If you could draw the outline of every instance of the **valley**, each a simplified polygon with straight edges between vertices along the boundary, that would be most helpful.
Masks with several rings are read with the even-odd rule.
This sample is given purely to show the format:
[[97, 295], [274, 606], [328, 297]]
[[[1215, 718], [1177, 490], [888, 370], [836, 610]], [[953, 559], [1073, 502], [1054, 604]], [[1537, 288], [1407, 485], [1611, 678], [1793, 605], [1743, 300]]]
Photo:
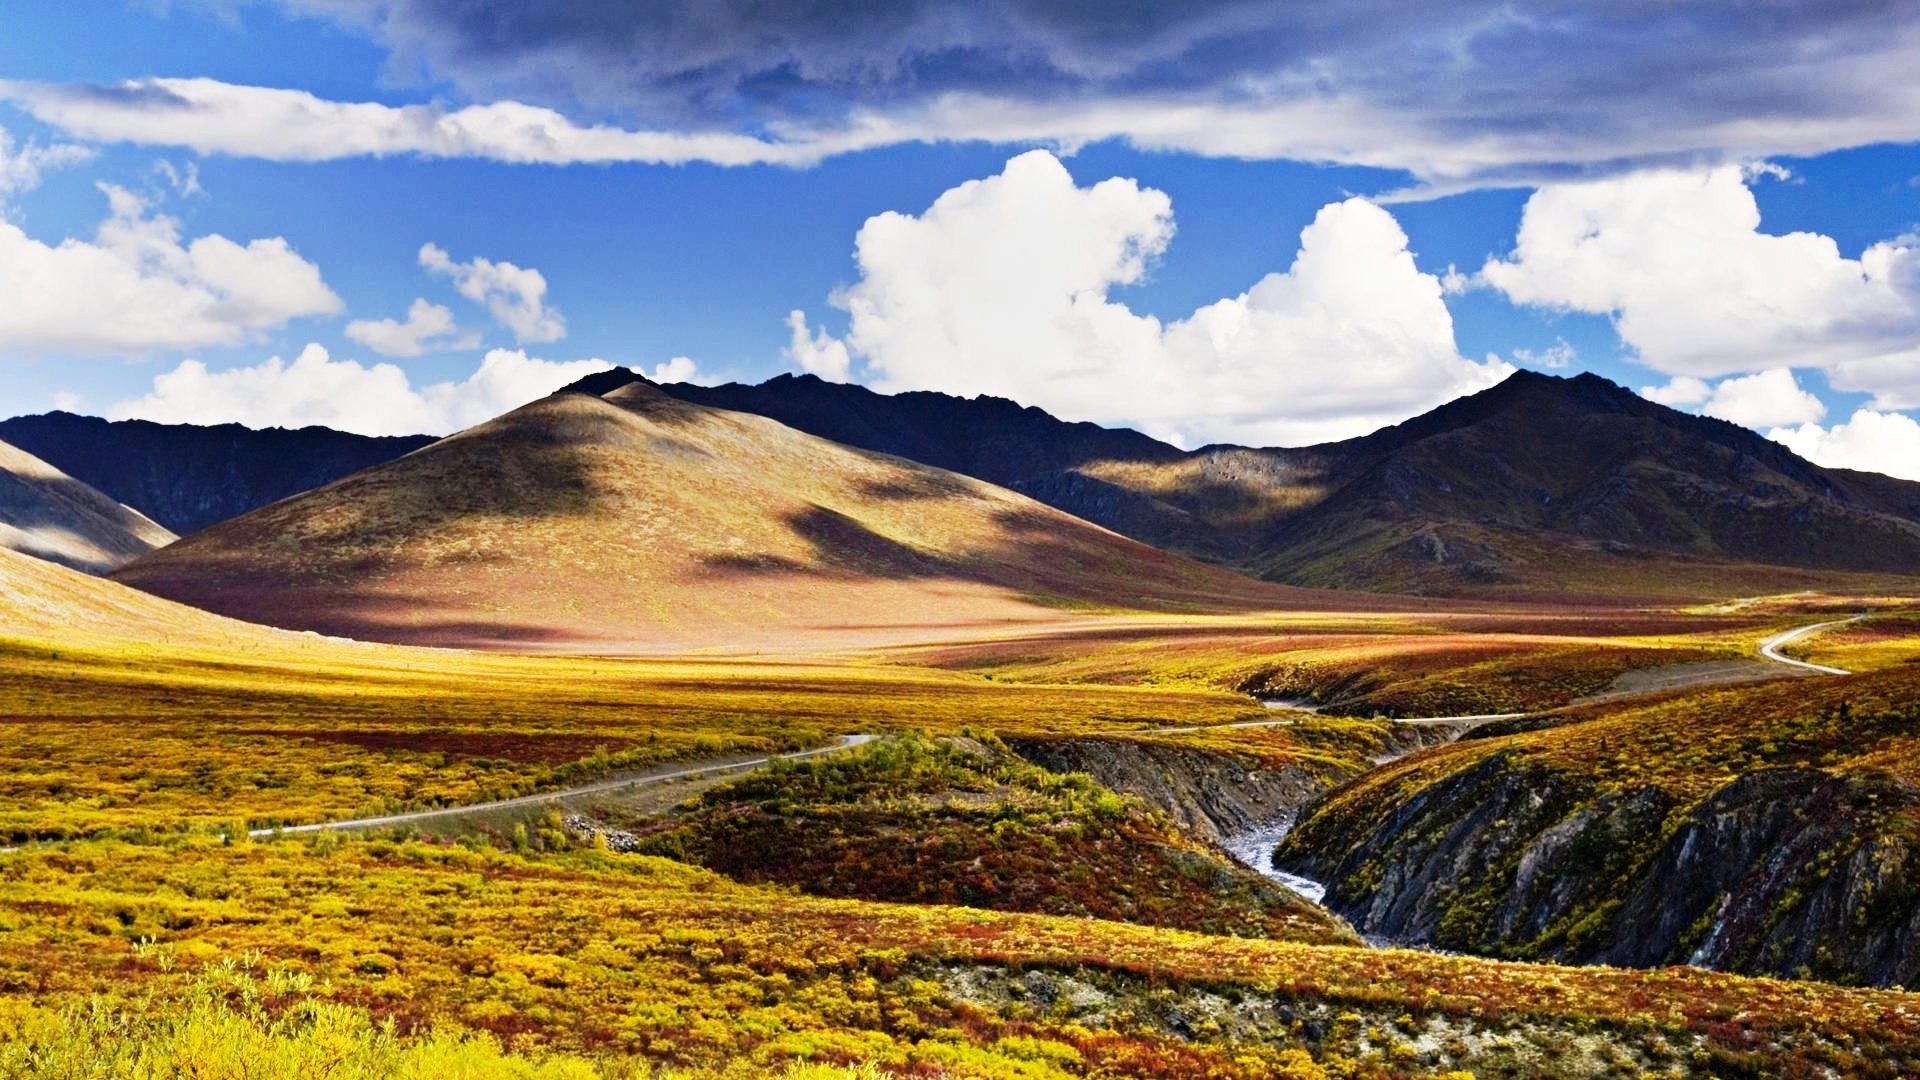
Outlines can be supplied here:
[[[1877, 563], [1729, 561], [1728, 550], [1619, 555], [1658, 577], [1564, 574], [1556, 596], [1535, 576], [1391, 593], [1256, 579], [1242, 562], [1162, 550], [975, 476], [840, 443], [616, 377], [542, 399], [480, 426], [201, 529], [98, 576], [0, 548], [0, 994], [10, 1046], [60, 1047], [77, 1062], [99, 1017], [156, 1041], [190, 1021], [269, 1046], [304, 1045], [321, 1014], [361, 1044], [597, 1075], [777, 1075], [809, 1067], [950, 1076], [1495, 1077], [1670, 1075], [1902, 1076], [1920, 1069], [1920, 865], [1915, 583]], [[1137, 439], [1078, 427], [1074, 438], [1149, 455]], [[1553, 532], [1536, 549], [1555, 568], [1574, 542]], [[1355, 573], [1384, 557], [1357, 543]]]

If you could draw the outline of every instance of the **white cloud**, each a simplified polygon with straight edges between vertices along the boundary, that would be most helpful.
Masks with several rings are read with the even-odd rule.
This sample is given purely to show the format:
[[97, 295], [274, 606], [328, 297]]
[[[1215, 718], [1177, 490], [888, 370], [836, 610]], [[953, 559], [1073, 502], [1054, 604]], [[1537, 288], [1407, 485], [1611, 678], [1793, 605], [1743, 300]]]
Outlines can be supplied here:
[[430, 271], [450, 277], [461, 294], [470, 300], [484, 305], [497, 322], [511, 330], [520, 343], [555, 341], [565, 336], [566, 326], [561, 314], [544, 303], [548, 283], [538, 270], [520, 267], [508, 262], [495, 262], [479, 257], [463, 263], [453, 261], [447, 252], [429, 242], [419, 250], [419, 263]]
[[1702, 414], [1754, 428], [1779, 427], [1816, 422], [1825, 415], [1826, 407], [1817, 397], [1801, 388], [1791, 370], [1777, 367], [1752, 375], [1726, 379], [1714, 386], [1712, 393], [1701, 409]]
[[1640, 389], [1641, 396], [1660, 404], [1675, 408], [1702, 405], [1712, 397], [1712, 389], [1706, 381], [1692, 376], [1676, 376], [1663, 386], [1645, 386]]
[[462, 334], [449, 308], [416, 298], [411, 305], [405, 322], [388, 319], [350, 321], [343, 331], [348, 338], [385, 356], [416, 357], [429, 350], [469, 349], [478, 345], [477, 335]]
[[55, 393], [53, 397], [53, 405], [56, 410], [68, 412], [77, 412], [83, 403], [83, 397], [78, 393], [63, 390]]
[[54, 247], [37, 241], [9, 222], [0, 225], [0, 350], [88, 353], [139, 353], [157, 349], [240, 343], [298, 317], [336, 313], [342, 306], [317, 267], [301, 258], [283, 238], [255, 239], [243, 245], [215, 234], [182, 243], [177, 220], [147, 213], [146, 205], [128, 191], [102, 184], [112, 211], [92, 242], [70, 239]]
[[555, 110], [507, 101], [448, 110], [436, 105], [395, 106], [325, 100], [305, 91], [231, 84], [205, 78], [153, 78], [128, 81], [109, 88], [64, 86], [0, 80], [0, 97], [76, 137], [93, 141], [188, 147], [200, 153], [304, 162], [371, 156], [410, 155], [433, 158], [481, 158], [521, 164], [611, 163], [811, 164], [830, 154], [899, 140], [895, 132], [770, 140], [725, 132], [633, 131], [606, 126], [579, 126]]
[[1858, 259], [1844, 258], [1832, 238], [1812, 233], [1763, 234], [1758, 207], [1740, 168], [1729, 166], [1705, 171], [1643, 173], [1604, 181], [1548, 186], [1527, 202], [1514, 252], [1508, 259], [1490, 259], [1479, 276], [1516, 302], [1612, 316], [1619, 334], [1645, 364], [1668, 375], [1706, 378], [1790, 367], [1822, 368], [1835, 389], [1873, 392], [1877, 409], [1920, 406], [1920, 248], [1905, 238], [1870, 246]]
[[655, 383], [690, 383], [700, 385], [714, 385], [716, 381], [699, 370], [697, 363], [687, 356], [677, 356], [654, 366], [649, 376]]
[[[1538, 351], [1525, 348], [1516, 348], [1513, 352], [1513, 358], [1520, 363], [1554, 370], [1567, 368], [1578, 356], [1577, 350], [1563, 339], [1557, 339], [1554, 344]], [[1450, 293], [1459, 290], [1447, 288], [1447, 280], [1443, 277], [1442, 281], [1443, 287]]]
[[845, 343], [829, 334], [824, 328], [816, 334], [810, 334], [804, 311], [794, 310], [789, 313], [787, 321], [790, 329], [790, 343], [783, 351], [784, 356], [803, 370], [833, 382], [851, 382], [852, 361]]
[[31, 190], [39, 185], [43, 172], [84, 162], [93, 156], [93, 152], [87, 148], [66, 144], [43, 146], [36, 143], [17, 145], [11, 134], [0, 128], [0, 210], [4, 210], [8, 196]]
[[1790, 368], [1773, 368], [1750, 375], [1726, 378], [1714, 383], [1692, 376], [1675, 376], [1666, 385], [1641, 387], [1640, 395], [1652, 401], [1675, 408], [1694, 408], [1698, 413], [1758, 429], [1811, 423], [1824, 417], [1827, 408], [1817, 396], [1802, 388]]
[[1807, 422], [1793, 428], [1776, 428], [1768, 433], [1769, 437], [1785, 445], [1801, 456], [1822, 466], [1881, 472], [1908, 480], [1920, 481], [1920, 424], [1907, 415], [1863, 409], [1855, 412], [1847, 422], [1827, 428]]
[[1081, 189], [1051, 153], [1035, 151], [1014, 158], [1000, 175], [952, 188], [919, 217], [891, 212], [867, 220], [855, 241], [861, 279], [833, 298], [851, 316], [848, 337], [809, 336], [803, 316], [790, 316], [791, 356], [828, 372], [841, 369], [836, 344], [865, 361], [863, 378], [885, 392], [914, 389], [1007, 396], [1076, 419], [1137, 424], [1160, 436], [1182, 441], [1311, 442], [1357, 435], [1498, 382], [1514, 369], [1497, 360], [1477, 364], [1458, 355], [1439, 280], [1416, 269], [1403, 232], [1388, 212], [1357, 198], [1325, 207], [1303, 234], [1292, 268], [1265, 276], [1243, 295], [1214, 302], [1169, 325], [1107, 298], [1111, 287], [1139, 281], [1174, 234], [1171, 204], [1166, 194], [1118, 177]]
[[205, 190], [200, 183], [197, 163], [190, 160], [180, 167], [165, 159], [159, 159], [154, 163], [153, 172], [162, 178], [175, 195], [182, 198], [205, 194]]
[[611, 367], [598, 359], [561, 362], [532, 358], [518, 350], [492, 349], [467, 379], [415, 387], [404, 370], [386, 362], [367, 367], [353, 360], [332, 360], [325, 348], [311, 343], [289, 364], [276, 356], [256, 365], [215, 372], [196, 360], [185, 360], [172, 371], [156, 377], [150, 394], [114, 405], [107, 414], [110, 419], [138, 418], [168, 423], [210, 424], [236, 422], [255, 427], [321, 425], [368, 435], [445, 434], [468, 427], [543, 396], [576, 379]]

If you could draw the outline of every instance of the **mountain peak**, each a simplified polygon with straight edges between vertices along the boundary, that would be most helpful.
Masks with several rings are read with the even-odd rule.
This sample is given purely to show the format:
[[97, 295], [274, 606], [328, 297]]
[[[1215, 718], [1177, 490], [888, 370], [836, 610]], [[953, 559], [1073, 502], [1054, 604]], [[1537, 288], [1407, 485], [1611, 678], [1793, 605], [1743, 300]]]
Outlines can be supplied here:
[[556, 393], [576, 393], [599, 397], [635, 383], [651, 386], [655, 385], [643, 375], [627, 367], [618, 366], [608, 370], [590, 374], [560, 388]]

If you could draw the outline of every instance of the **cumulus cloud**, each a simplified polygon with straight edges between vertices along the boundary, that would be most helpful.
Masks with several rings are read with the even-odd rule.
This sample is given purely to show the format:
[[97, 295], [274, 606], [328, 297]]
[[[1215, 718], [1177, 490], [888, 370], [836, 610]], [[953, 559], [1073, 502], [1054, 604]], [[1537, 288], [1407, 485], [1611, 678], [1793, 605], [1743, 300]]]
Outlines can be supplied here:
[[[1035, 140], [1064, 147], [1104, 138], [1209, 154], [1333, 161], [1406, 169], [1438, 187], [1565, 178], [1660, 163], [1816, 154], [1841, 147], [1920, 139], [1920, 86], [1908, 77], [1920, 39], [1920, 12], [1898, 5], [1775, 5], [1762, 20], [1740, 5], [1619, 4], [1602, 0], [1448, 0], [1422, 6], [1419, 20], [1380, 0], [1213, 0], [1184, 4], [1087, 5], [1053, 0], [1016, 0], [988, 5], [824, 3], [769, 5], [740, 0], [695, 4], [583, 3], [533, 6], [496, 0], [281, 0], [288, 7], [354, 28], [390, 48], [396, 78], [413, 72], [484, 105], [390, 107], [203, 80], [146, 80], [102, 88], [10, 83], [4, 93], [44, 120], [85, 138], [149, 142], [292, 160], [389, 153], [490, 157], [512, 161], [806, 161], [865, 146], [943, 139]], [[568, 113], [635, 125], [574, 124]]]
[[283, 238], [256, 239], [243, 244], [215, 234], [183, 242], [178, 221], [150, 213], [138, 196], [103, 183], [111, 213], [91, 242], [71, 238], [57, 245], [42, 244], [11, 223], [0, 224], [0, 349], [29, 352], [138, 353], [159, 349], [240, 343], [298, 317], [333, 314], [343, 306], [314, 265], [301, 258]]
[[805, 371], [832, 382], [851, 382], [852, 361], [845, 343], [829, 334], [823, 329], [815, 333], [810, 333], [804, 312], [796, 309], [790, 312], [787, 320], [790, 331], [790, 340], [782, 355]]
[[700, 385], [713, 385], [717, 381], [700, 370], [696, 362], [687, 356], [677, 356], [655, 365], [648, 376], [656, 383], [690, 383]]
[[476, 335], [462, 333], [449, 309], [417, 297], [410, 307], [406, 321], [402, 322], [391, 319], [350, 321], [343, 331], [348, 338], [385, 356], [416, 357], [429, 350], [472, 348], [479, 343]]
[[1920, 424], [1907, 415], [1863, 409], [1855, 412], [1847, 422], [1829, 427], [1806, 423], [1790, 428], [1778, 428], [1769, 432], [1769, 437], [1785, 445], [1801, 456], [1822, 466], [1881, 472], [1908, 480], [1920, 481]]
[[320, 425], [367, 435], [444, 434], [469, 427], [552, 392], [574, 380], [611, 367], [598, 359], [559, 362], [529, 357], [524, 351], [496, 349], [487, 353], [476, 370], [465, 379], [415, 387], [404, 370], [387, 362], [365, 366], [353, 360], [333, 360], [325, 348], [311, 343], [289, 364], [276, 356], [258, 364], [215, 372], [199, 361], [187, 360], [155, 379], [151, 393], [119, 404], [108, 410], [109, 419], [144, 419], [167, 423], [211, 424], [236, 422], [255, 427]]
[[861, 379], [886, 392], [916, 389], [1005, 396], [1076, 419], [1135, 424], [1175, 441], [1312, 442], [1360, 434], [1493, 384], [1514, 370], [1499, 360], [1477, 363], [1459, 357], [1439, 280], [1419, 271], [1391, 214], [1358, 198], [1326, 206], [1301, 235], [1299, 252], [1289, 270], [1269, 274], [1239, 296], [1220, 300], [1168, 325], [1108, 298], [1110, 288], [1140, 281], [1175, 233], [1168, 196], [1117, 177], [1081, 189], [1053, 155], [1035, 150], [1011, 160], [1001, 174], [948, 190], [922, 215], [887, 213], [868, 219], [855, 240], [860, 279], [832, 299], [850, 315], [845, 341], [809, 333], [803, 316], [790, 317], [795, 361], [836, 373], [861, 359]]
[[1690, 376], [1676, 376], [1665, 385], [1641, 387], [1640, 395], [1659, 404], [1675, 408], [1702, 405], [1712, 397], [1712, 387], [1704, 380]]
[[520, 343], [555, 341], [566, 335], [565, 321], [560, 313], [545, 304], [547, 281], [537, 269], [519, 267], [509, 262], [495, 262], [479, 257], [463, 263], [452, 260], [448, 252], [429, 242], [419, 252], [419, 263], [429, 271], [450, 277], [461, 295], [486, 307], [495, 320], [512, 331]]
[[1825, 416], [1826, 408], [1819, 398], [1801, 388], [1791, 370], [1777, 367], [1752, 375], [1726, 379], [1717, 384], [1701, 409], [1702, 414], [1754, 428], [1780, 427], [1814, 422]]
[[1908, 236], [1872, 245], [1856, 259], [1844, 258], [1832, 238], [1804, 231], [1774, 236], [1763, 231], [1746, 171], [1730, 166], [1702, 171], [1658, 171], [1593, 182], [1548, 186], [1528, 199], [1513, 254], [1488, 261], [1478, 277], [1516, 302], [1612, 316], [1620, 336], [1646, 365], [1667, 374], [1695, 380], [1786, 367], [1821, 368], [1835, 390], [1872, 392], [1876, 409], [1891, 410], [1920, 406], [1920, 246]]
[[1813, 423], [1824, 416], [1827, 408], [1817, 396], [1801, 387], [1791, 368], [1772, 368], [1750, 375], [1726, 378], [1713, 383], [1691, 376], [1676, 376], [1664, 385], [1641, 387], [1640, 395], [1668, 407], [1691, 409], [1699, 413], [1757, 429]]

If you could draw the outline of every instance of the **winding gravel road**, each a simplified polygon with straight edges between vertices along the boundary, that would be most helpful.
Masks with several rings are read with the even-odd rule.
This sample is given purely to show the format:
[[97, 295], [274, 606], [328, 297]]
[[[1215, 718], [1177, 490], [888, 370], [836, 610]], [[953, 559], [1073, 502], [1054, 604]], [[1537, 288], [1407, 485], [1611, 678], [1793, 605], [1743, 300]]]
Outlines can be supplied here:
[[661, 773], [645, 774], [601, 781], [568, 788], [488, 802], [371, 817], [339, 820], [285, 827], [252, 829], [250, 835], [257, 837], [318, 832], [328, 830], [352, 830], [405, 825], [440, 818], [537, 805], [574, 796], [629, 790], [687, 778], [753, 769], [777, 761], [792, 761], [843, 751], [868, 743], [879, 736], [872, 734], [841, 735], [833, 744], [808, 750], [735, 761], [722, 761]]
[[[1826, 675], [1850, 675], [1848, 670], [1794, 659], [1779, 652], [1780, 648], [1801, 638], [1824, 630], [1857, 622], [1867, 617], [1863, 614], [1843, 619], [1820, 622], [1785, 631], [1763, 641], [1757, 655], [1768, 661]], [[1394, 723], [1419, 726], [1437, 726], [1453, 724], [1478, 724], [1524, 717], [1535, 713], [1519, 712], [1447, 716], [1391, 718]], [[1647, 689], [1670, 690], [1746, 681], [1742, 679], [1729, 679], [1707, 673], [1695, 680]], [[1214, 726], [1222, 728], [1251, 728], [1292, 726], [1299, 721], [1294, 718], [1257, 721], [1246, 721]], [[1171, 734], [1192, 733], [1204, 729], [1199, 727], [1155, 729], [1155, 733]], [[1286, 702], [1262, 701], [1268, 708], [1292, 710], [1293, 706]], [[1610, 694], [1574, 702], [1580, 704], [1619, 695]], [[1310, 712], [1316, 709], [1299, 709]]]
[[1805, 636], [1827, 629], [1850, 624], [1863, 619], [1865, 615], [1857, 615], [1849, 618], [1824, 622], [1796, 628], [1776, 635], [1762, 643], [1759, 651], [1761, 656], [1771, 661], [1829, 675], [1846, 675], [1852, 673], [1844, 669], [1811, 663], [1786, 656], [1778, 651], [1782, 647]]

